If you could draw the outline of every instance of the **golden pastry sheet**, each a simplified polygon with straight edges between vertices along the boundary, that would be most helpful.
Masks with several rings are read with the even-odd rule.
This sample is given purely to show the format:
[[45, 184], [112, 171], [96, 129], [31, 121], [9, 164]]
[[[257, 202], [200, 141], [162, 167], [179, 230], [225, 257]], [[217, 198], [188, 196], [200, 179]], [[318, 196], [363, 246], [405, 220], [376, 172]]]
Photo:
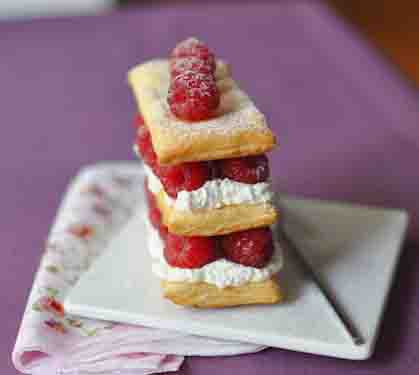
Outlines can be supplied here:
[[226, 206], [216, 209], [206, 210], [184, 211], [176, 210], [167, 203], [164, 190], [161, 190], [159, 194], [155, 195], [158, 207], [162, 213], [162, 220], [164, 225], [168, 227], [169, 232], [185, 236], [210, 236], [226, 234], [258, 227], [265, 227], [275, 223], [277, 219], [278, 215], [275, 207], [271, 203], [253, 204], [245, 204]]
[[275, 137], [267, 125], [264, 115], [259, 111], [250, 99], [230, 76], [228, 66], [218, 61], [216, 74], [218, 87], [221, 95], [220, 105], [214, 117], [209, 120], [191, 123], [180, 120], [173, 116], [167, 103], [167, 95], [170, 77], [168, 60], [153, 60], [130, 69], [128, 76], [128, 80], [133, 90], [138, 106], [150, 131], [154, 149], [161, 164], [178, 164], [183, 162], [220, 159], [259, 154], [269, 151], [276, 145]]
[[236, 287], [218, 288], [217, 286], [203, 282], [197, 283], [161, 281], [164, 297], [179, 305], [202, 308], [216, 308], [257, 304], [274, 304], [280, 302], [283, 298], [277, 279], [275, 277], [262, 282], [252, 282]]

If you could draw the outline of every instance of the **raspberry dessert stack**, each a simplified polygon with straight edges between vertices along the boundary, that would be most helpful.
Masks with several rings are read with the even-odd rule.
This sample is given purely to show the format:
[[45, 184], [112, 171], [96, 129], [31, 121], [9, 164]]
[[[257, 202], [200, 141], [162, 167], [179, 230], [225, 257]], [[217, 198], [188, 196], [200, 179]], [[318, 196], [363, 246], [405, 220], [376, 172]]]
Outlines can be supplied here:
[[148, 204], [149, 249], [153, 258], [153, 272], [161, 279], [164, 296], [180, 305], [200, 307], [219, 307], [249, 304], [268, 304], [280, 301], [281, 296], [276, 275], [282, 264], [282, 256], [270, 227], [278, 220], [269, 181], [269, 164], [265, 153], [275, 148], [275, 138], [266, 123], [265, 117], [231, 77], [229, 66], [216, 58], [211, 50], [202, 42], [190, 37], [177, 45], [166, 59], [156, 59], [134, 67], [127, 75], [138, 104], [139, 112], [135, 119], [136, 137], [134, 150], [145, 163], [146, 176], [145, 187]]

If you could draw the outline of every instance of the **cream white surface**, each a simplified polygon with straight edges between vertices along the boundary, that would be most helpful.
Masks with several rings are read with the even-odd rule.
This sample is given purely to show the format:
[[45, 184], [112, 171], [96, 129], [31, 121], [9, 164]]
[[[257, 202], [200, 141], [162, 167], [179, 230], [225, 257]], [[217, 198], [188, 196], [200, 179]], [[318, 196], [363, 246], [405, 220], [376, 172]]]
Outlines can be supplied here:
[[[201, 187], [192, 191], [181, 190], [178, 194], [175, 200], [165, 193], [165, 198], [167, 203], [179, 211], [206, 210], [215, 209], [231, 205], [271, 203], [274, 196], [270, 184], [265, 182], [254, 184], [247, 184], [238, 182], [226, 178], [222, 179], [216, 179], [208, 181]], [[163, 189], [163, 185], [159, 179], [148, 166], [144, 166], [148, 181], [148, 188], [155, 194], [159, 193]]]
[[373, 351], [384, 307], [401, 249], [401, 245], [407, 224], [406, 212], [298, 199], [283, 199], [281, 203], [284, 214], [286, 231], [297, 244], [306, 258], [330, 287], [341, 305], [362, 334], [365, 343], [356, 347], [349, 339], [339, 323], [333, 311], [312, 281], [302, 274], [289, 249], [284, 248], [284, 267], [279, 274], [286, 298], [284, 303], [271, 306], [257, 306], [211, 310], [181, 308], [162, 298], [159, 281], [151, 272], [151, 258], [146, 248], [143, 205], [138, 205], [138, 213], [114, 239], [106, 252], [84, 276], [70, 293], [65, 302], [66, 309], [72, 313], [97, 318], [178, 330], [195, 334], [227, 339], [233, 339], [293, 350], [351, 359], [367, 359]]
[[147, 177], [147, 185], [149, 189], [152, 193], [157, 194], [162, 190], [164, 189], [164, 188], [159, 178], [155, 175], [151, 169], [151, 168], [146, 165], [144, 165], [144, 170]]
[[163, 253], [163, 243], [157, 231], [151, 225], [145, 217], [145, 223], [148, 241], [147, 243], [150, 254], [153, 259], [152, 271], [158, 277], [166, 281], [204, 282], [218, 286], [220, 288], [224, 288], [230, 286], [239, 286], [251, 282], [261, 282], [270, 278], [280, 270], [283, 264], [282, 251], [278, 243], [276, 244], [275, 253], [271, 261], [266, 267], [262, 268], [247, 267], [230, 261], [226, 259], [220, 259], [204, 266], [198, 269], [188, 269], [173, 267], [168, 264], [165, 259]]

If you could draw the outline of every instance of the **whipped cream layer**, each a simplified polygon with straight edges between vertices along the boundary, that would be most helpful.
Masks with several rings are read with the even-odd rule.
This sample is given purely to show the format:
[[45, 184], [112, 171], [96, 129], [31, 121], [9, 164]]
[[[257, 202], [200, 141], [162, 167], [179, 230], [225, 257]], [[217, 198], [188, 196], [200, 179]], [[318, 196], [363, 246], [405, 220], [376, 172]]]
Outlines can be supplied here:
[[148, 246], [150, 254], [156, 262], [152, 266], [152, 270], [155, 275], [164, 280], [178, 282], [189, 282], [191, 283], [204, 282], [215, 285], [220, 288], [224, 288], [230, 286], [239, 286], [251, 282], [261, 282], [270, 278], [281, 269], [283, 262], [282, 252], [278, 243], [275, 243], [275, 251], [271, 260], [268, 265], [262, 268], [247, 267], [230, 261], [226, 259], [220, 259], [197, 269], [191, 269], [172, 267], [166, 261], [163, 254], [164, 244], [157, 230], [152, 227], [147, 218], [145, 218], [148, 232]]
[[[268, 203], [272, 202], [274, 196], [270, 184], [265, 182], [253, 184], [246, 184], [225, 178], [223, 179], [216, 179], [208, 181], [201, 187], [193, 191], [180, 191], [175, 200], [165, 193], [165, 197], [167, 204], [173, 207], [177, 210], [183, 211], [215, 209], [230, 205], [247, 204], [255, 204]], [[148, 187], [155, 195], [165, 188], [159, 179], [148, 166], [144, 166], [148, 180]]]

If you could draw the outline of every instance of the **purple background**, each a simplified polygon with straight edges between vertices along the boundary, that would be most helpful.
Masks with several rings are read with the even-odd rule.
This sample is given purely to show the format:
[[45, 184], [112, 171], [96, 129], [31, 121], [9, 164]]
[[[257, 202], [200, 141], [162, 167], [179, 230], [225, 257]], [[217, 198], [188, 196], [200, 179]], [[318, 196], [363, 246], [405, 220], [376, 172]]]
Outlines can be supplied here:
[[419, 257], [418, 253], [419, 231], [419, 112], [417, 93], [394, 71], [321, 7], [271, 1], [231, 2], [189, 5], [149, 6], [135, 11], [115, 13], [98, 17], [74, 18], [0, 24], [0, 87], [1, 119], [0, 156], [1, 184], [0, 190], [2, 258], [0, 265], [1, 328], [0, 345], [0, 374], [16, 374], [9, 359], [34, 274], [37, 268], [43, 243], [66, 185], [81, 166], [101, 160], [130, 159], [133, 134], [131, 123], [135, 107], [124, 76], [128, 68], [144, 59], [165, 54], [179, 39], [196, 34], [232, 63], [235, 76], [267, 115], [271, 125], [279, 137], [281, 148], [272, 157], [274, 181], [279, 190], [302, 195], [405, 208], [412, 214], [409, 236], [385, 316], [383, 328], [374, 357], [366, 362], [353, 362], [272, 349], [261, 353], [230, 358], [189, 358], [182, 369], [181, 374], [230, 374], [237, 371], [241, 374], [372, 374], [419, 373]]

